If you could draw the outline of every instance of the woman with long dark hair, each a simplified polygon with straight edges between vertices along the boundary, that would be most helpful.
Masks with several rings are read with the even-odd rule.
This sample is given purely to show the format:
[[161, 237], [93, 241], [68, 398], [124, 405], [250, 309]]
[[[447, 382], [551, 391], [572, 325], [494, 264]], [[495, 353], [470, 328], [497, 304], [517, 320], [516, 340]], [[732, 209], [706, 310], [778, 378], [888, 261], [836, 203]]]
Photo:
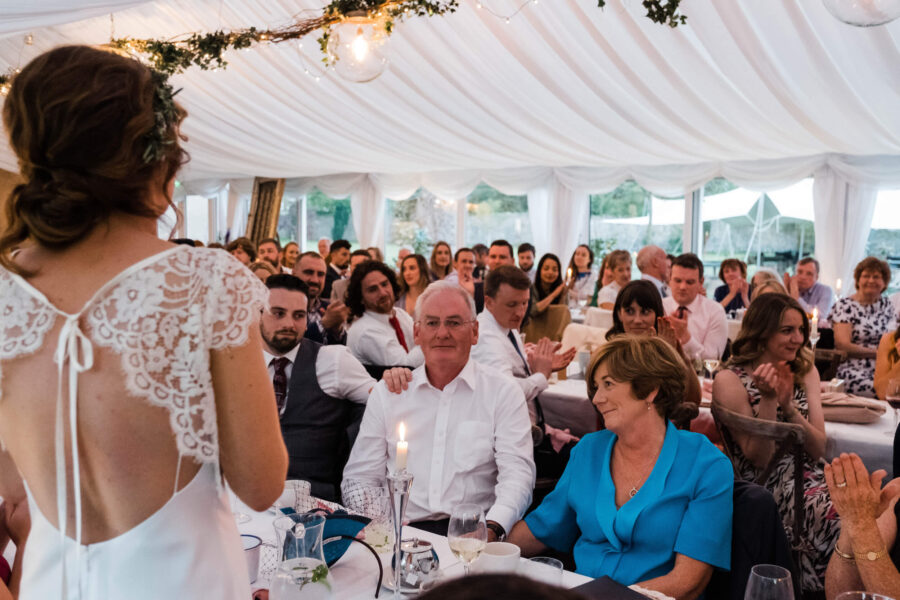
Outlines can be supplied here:
[[560, 259], [554, 254], [548, 253], [541, 257], [536, 270], [535, 283], [537, 294], [537, 300], [534, 311], [537, 315], [543, 312], [552, 304], [567, 304], [567, 288], [562, 276]]
[[414, 317], [417, 299], [431, 282], [428, 266], [423, 256], [418, 254], [409, 254], [401, 260], [399, 281], [400, 293], [395, 303], [395, 307], [401, 308]]
[[430, 260], [430, 270], [434, 280], [443, 280], [452, 270], [452, 251], [448, 243], [442, 241], [438, 241], [433, 248]]

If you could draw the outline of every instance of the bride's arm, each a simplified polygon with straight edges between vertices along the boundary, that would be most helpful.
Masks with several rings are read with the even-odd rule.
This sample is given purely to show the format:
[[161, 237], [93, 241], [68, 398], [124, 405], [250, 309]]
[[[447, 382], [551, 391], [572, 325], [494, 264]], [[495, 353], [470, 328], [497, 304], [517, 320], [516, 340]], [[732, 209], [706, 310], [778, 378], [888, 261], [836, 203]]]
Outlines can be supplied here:
[[288, 457], [281, 433], [272, 383], [264, 364], [259, 328], [250, 326], [248, 342], [241, 346], [211, 351], [211, 371], [216, 400], [221, 465], [229, 486], [243, 502], [252, 509], [259, 511], [267, 509], [283, 491], [288, 465]]

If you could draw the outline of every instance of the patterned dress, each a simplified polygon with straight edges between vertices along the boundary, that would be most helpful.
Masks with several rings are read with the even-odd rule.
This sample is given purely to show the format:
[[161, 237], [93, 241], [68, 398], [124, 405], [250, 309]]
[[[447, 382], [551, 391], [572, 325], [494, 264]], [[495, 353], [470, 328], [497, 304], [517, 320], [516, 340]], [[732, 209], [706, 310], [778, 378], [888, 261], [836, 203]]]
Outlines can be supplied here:
[[[891, 300], [887, 297], [882, 296], [874, 304], [864, 305], [849, 297], [839, 299], [834, 305], [829, 317], [831, 323], [848, 323], [852, 326], [851, 343], [876, 350], [883, 334], [896, 328], [896, 314]], [[835, 377], [845, 380], [847, 393], [875, 397], [873, 382], [876, 359], [872, 358], [850, 358], [840, 364]]]
[[[799, 565], [803, 588], [807, 590], [824, 590], [824, 576], [827, 565], [840, 531], [839, 517], [833, 507], [824, 477], [824, 461], [813, 459], [804, 453], [803, 492], [806, 498], [804, 513], [804, 530], [810, 550], [802, 555]], [[779, 462], [764, 485], [772, 492], [778, 506], [789, 540], [795, 545], [792, 528], [794, 509], [794, 483], [793, 456], [787, 453]], [[735, 365], [730, 369], [738, 376], [748, 394], [754, 416], [758, 416], [758, 406], [762, 396], [749, 371]], [[760, 472], [753, 463], [742, 454], [740, 447], [735, 448], [735, 465], [743, 480], [755, 481]], [[795, 405], [804, 418], [808, 418], [808, 405], [805, 389], [802, 385], [795, 384], [793, 398]], [[778, 422], [785, 422], [779, 406], [776, 414]]]

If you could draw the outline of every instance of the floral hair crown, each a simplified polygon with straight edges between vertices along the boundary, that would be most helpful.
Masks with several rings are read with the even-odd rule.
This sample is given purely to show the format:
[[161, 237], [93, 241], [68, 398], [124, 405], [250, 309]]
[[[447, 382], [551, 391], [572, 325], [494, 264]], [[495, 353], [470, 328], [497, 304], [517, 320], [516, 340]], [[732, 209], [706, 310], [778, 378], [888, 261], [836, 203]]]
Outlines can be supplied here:
[[174, 137], [169, 130], [179, 121], [180, 111], [174, 101], [174, 96], [182, 90], [174, 90], [168, 81], [167, 75], [151, 68], [151, 77], [154, 83], [153, 98], [154, 126], [144, 137], [146, 145], [142, 158], [146, 164], [159, 162], [166, 156], [168, 147], [172, 145]]

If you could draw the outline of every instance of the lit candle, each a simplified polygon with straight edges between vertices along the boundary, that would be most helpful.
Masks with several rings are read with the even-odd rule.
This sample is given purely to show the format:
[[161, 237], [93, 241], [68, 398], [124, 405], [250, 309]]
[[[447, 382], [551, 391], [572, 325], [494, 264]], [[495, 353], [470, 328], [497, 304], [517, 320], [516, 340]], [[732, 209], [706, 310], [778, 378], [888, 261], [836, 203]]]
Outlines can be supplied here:
[[818, 312], [817, 308], [814, 308], [813, 315], [811, 321], [811, 326], [810, 337], [814, 338], [818, 336]]
[[408, 443], [405, 439], [405, 424], [401, 422], [399, 426], [399, 436], [400, 440], [397, 442], [395, 470], [399, 472], [406, 469], [408, 453]]
[[571, 267], [567, 270], [567, 274], [566, 276], [567, 280], [571, 280], [573, 272]]
[[841, 294], [842, 283], [840, 278], [839, 277], [836, 281], [836, 294], [839, 298]]

